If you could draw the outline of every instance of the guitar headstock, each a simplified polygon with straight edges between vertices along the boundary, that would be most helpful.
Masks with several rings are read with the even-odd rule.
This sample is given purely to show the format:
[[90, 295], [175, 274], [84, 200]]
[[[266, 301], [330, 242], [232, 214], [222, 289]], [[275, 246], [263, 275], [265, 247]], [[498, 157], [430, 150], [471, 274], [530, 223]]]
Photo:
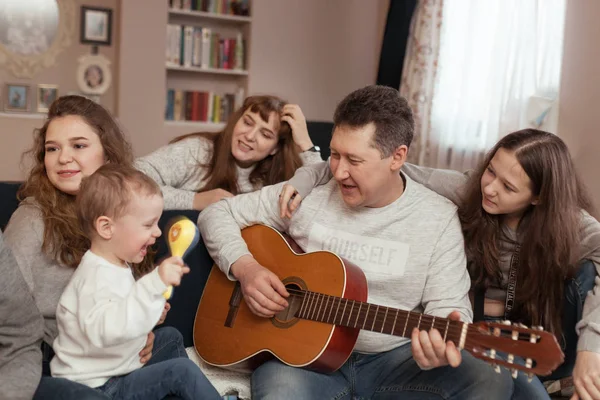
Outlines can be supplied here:
[[[520, 324], [511, 324], [509, 320], [500, 323], [486, 322], [480, 322], [469, 325], [464, 348], [474, 356], [495, 366], [502, 366], [512, 370], [514, 378], [519, 370], [533, 376], [533, 374], [542, 375], [548, 375], [564, 361], [564, 355], [553, 333], [546, 332], [541, 328], [529, 328]], [[521, 357], [526, 363], [517, 363], [514, 357]], [[502, 358], [497, 353], [499, 352], [504, 353]]]

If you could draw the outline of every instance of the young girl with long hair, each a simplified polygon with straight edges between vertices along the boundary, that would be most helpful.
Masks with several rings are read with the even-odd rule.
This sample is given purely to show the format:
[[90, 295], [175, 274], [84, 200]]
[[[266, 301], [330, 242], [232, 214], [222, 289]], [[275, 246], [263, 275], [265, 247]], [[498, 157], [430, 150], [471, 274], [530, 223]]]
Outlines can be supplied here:
[[300, 166], [322, 161], [319, 151], [313, 144], [309, 136], [304, 115], [298, 105], [288, 104], [274, 96], [252, 96], [247, 98], [242, 106], [231, 115], [223, 131], [216, 133], [193, 133], [176, 138], [169, 144], [135, 161], [136, 167], [154, 179], [162, 189], [165, 202], [165, 209], [190, 209], [201, 210], [222, 198], [251, 191], [289, 179]]
[[[491, 320], [506, 319], [532, 326], [541, 326], [557, 335], [565, 353], [565, 362], [548, 378], [557, 379], [573, 374], [577, 396], [583, 399], [600, 398], [600, 281], [600, 224], [591, 215], [592, 207], [574, 167], [568, 148], [562, 140], [553, 134], [533, 129], [526, 129], [506, 135], [492, 149], [477, 170], [466, 174], [405, 164], [401, 170], [409, 177], [457, 204], [463, 229], [468, 264], [474, 296], [475, 318]], [[289, 216], [314, 185], [328, 181], [330, 176], [326, 162], [301, 169], [283, 190], [280, 205], [282, 215]], [[547, 393], [537, 378], [529, 384], [520, 373], [514, 384], [513, 398], [548, 398]], [[514, 294], [508, 287], [515, 285]]]

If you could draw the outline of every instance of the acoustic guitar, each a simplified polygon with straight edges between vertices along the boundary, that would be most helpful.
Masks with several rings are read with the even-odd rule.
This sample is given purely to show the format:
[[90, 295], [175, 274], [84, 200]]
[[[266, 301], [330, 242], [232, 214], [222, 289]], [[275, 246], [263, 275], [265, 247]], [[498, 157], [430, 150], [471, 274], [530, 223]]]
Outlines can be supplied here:
[[[460, 348], [497, 367], [502, 366], [511, 369], [515, 377], [518, 370], [531, 374], [548, 375], [563, 362], [564, 356], [554, 335], [539, 329], [531, 329], [522, 325], [480, 322], [473, 324], [367, 303], [367, 281], [361, 269], [331, 252], [321, 251], [303, 254], [295, 242], [269, 227], [257, 225], [242, 230], [242, 236], [255, 259], [281, 279], [290, 294], [287, 308], [271, 318], [259, 317], [252, 313], [244, 301], [239, 283], [228, 279], [216, 265], [211, 271], [197, 311], [194, 328], [194, 346], [199, 356], [211, 365], [238, 370], [250, 371], [274, 356], [290, 366], [308, 368], [325, 373], [334, 371], [341, 367], [351, 354], [361, 329], [409, 338], [414, 327], [423, 330], [437, 329], [446, 341], [451, 341]], [[505, 360], [496, 357], [496, 351], [509, 354]], [[514, 361], [516, 355], [526, 360], [520, 365]]]

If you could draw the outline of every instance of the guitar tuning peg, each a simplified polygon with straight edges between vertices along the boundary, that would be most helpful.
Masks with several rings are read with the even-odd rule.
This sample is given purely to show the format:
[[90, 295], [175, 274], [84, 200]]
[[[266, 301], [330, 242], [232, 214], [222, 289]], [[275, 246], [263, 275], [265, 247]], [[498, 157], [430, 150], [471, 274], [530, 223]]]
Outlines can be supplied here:
[[532, 360], [531, 358], [527, 358], [525, 364], [526, 367], [530, 369], [532, 366]]
[[499, 323], [506, 325], [511, 325], [511, 321], [509, 320], [504, 320]]
[[544, 327], [542, 326], [538, 326], [534, 328], [541, 331], [544, 331]]
[[538, 338], [539, 338], [539, 336], [535, 334], [532, 333], [530, 336], [530, 343], [536, 343]]
[[518, 374], [518, 370], [516, 369], [511, 369], [512, 373], [512, 377], [515, 379], [517, 378]]
[[492, 366], [495, 372], [497, 373], [501, 373], [501, 369], [499, 365], [495, 364], [492, 364]]
[[531, 383], [533, 379], [534, 375], [533, 373], [528, 373], [527, 376], [528, 383]]

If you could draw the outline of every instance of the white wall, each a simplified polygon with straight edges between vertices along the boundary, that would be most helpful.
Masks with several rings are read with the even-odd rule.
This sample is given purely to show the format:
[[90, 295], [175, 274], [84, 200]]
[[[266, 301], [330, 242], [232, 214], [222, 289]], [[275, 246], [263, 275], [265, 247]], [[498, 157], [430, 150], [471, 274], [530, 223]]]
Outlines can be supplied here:
[[560, 100], [558, 135], [565, 140], [569, 147], [576, 166], [590, 192], [597, 208], [600, 212], [600, 123], [598, 117], [598, 110], [600, 106], [600, 53], [596, 50], [600, 36], [600, 25], [597, 21], [600, 17], [600, 1], [592, 0], [572, 0], [567, 2], [567, 6]]

